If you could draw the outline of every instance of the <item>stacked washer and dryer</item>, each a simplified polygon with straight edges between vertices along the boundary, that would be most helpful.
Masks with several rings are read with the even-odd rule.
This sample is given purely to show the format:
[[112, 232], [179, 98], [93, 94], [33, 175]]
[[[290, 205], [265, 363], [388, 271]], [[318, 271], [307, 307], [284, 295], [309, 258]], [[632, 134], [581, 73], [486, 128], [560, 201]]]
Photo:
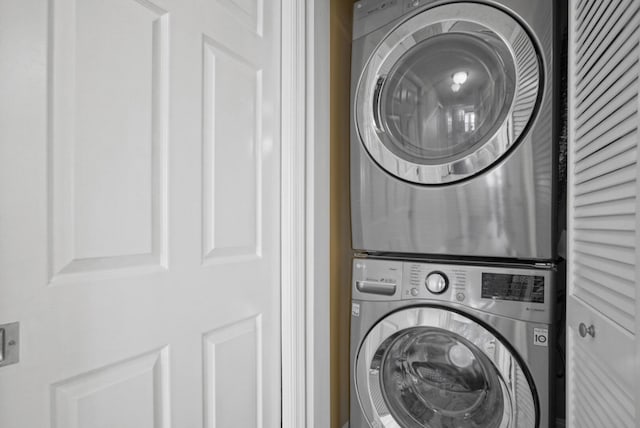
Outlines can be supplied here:
[[361, 0], [355, 3], [352, 54], [351, 196], [353, 263], [351, 337], [351, 428], [548, 428], [553, 426], [553, 365], [557, 191], [556, 187], [558, 110], [556, 8], [554, 0], [486, 0], [470, 1], [414, 0]]

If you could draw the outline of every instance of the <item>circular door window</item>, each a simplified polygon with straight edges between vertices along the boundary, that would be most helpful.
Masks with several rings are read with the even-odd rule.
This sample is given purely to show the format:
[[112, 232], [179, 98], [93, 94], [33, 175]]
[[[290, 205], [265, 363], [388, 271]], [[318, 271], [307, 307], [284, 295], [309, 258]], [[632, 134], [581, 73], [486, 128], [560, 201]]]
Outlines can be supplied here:
[[356, 94], [356, 121], [359, 134], [369, 154], [387, 171], [405, 180], [421, 184], [446, 184], [466, 178], [490, 166], [507, 152], [518, 140], [533, 116], [536, 105], [540, 83], [538, 56], [533, 44], [520, 24], [506, 13], [489, 6], [470, 3], [456, 3], [427, 10], [404, 22], [388, 35], [373, 54], [362, 75]]
[[414, 428], [456, 427], [461, 428], [532, 428], [536, 426], [536, 406], [531, 387], [523, 370], [518, 361], [496, 336], [474, 321], [462, 315], [439, 308], [411, 308], [393, 314], [381, 321], [369, 332], [359, 351], [356, 368], [356, 388], [359, 400], [372, 426]]
[[509, 401], [505, 402], [500, 384], [500, 376], [495, 367], [485, 354], [462, 336], [432, 327], [413, 327], [389, 338], [379, 349], [381, 372], [380, 380], [382, 389], [391, 413], [401, 426], [410, 427], [440, 426], [499, 427], [506, 406], [510, 405]]

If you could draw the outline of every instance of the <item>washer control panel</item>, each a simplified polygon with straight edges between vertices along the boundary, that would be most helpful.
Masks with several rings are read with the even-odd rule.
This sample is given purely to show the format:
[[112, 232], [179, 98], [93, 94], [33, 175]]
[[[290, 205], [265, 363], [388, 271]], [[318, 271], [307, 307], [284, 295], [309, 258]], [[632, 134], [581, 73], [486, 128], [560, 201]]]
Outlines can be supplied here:
[[429, 298], [436, 298], [440, 300], [463, 302], [466, 300], [467, 272], [465, 268], [461, 267], [420, 263], [403, 262], [403, 268], [405, 277], [408, 281], [408, 286], [404, 287], [403, 296], [404, 299], [412, 297]]
[[353, 280], [352, 297], [357, 300], [372, 301], [422, 300], [437, 304], [451, 303], [514, 318], [543, 323], [551, 323], [554, 291], [554, 271], [549, 269], [512, 267], [429, 263], [371, 259], [355, 259], [353, 266]]

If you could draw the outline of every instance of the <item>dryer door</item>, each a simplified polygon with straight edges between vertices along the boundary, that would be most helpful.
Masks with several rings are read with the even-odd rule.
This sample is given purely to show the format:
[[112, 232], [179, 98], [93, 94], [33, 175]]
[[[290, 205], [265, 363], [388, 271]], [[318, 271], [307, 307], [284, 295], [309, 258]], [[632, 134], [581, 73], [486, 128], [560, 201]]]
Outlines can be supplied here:
[[378, 323], [367, 335], [358, 353], [356, 365], [356, 394], [369, 423], [375, 427], [429, 428], [446, 427], [469, 428], [537, 428], [538, 410], [537, 400], [527, 374], [519, 361], [497, 336], [470, 318], [448, 310], [434, 307], [407, 308], [390, 315]]
[[534, 116], [541, 87], [541, 65], [535, 46], [522, 26], [509, 14], [493, 7], [476, 3], [454, 3], [428, 9], [412, 17], [391, 31], [372, 54], [362, 74], [356, 91], [355, 118], [359, 135], [369, 154], [384, 169], [401, 179], [420, 184], [446, 184], [467, 178], [493, 165], [520, 139]]

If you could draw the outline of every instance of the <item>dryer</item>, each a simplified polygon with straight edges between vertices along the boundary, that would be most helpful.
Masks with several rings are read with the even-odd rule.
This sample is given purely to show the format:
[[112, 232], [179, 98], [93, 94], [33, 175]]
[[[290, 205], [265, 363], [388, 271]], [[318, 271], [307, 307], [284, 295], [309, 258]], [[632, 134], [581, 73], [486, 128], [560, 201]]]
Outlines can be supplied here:
[[387, 260], [355, 259], [353, 265], [351, 336], [351, 428], [551, 428], [553, 393], [550, 386], [553, 370], [550, 342], [554, 340], [553, 319], [554, 271], [547, 269], [430, 263]]
[[366, 252], [548, 260], [555, 259], [556, 159], [558, 114], [554, 29], [554, 0], [447, 1], [433, 0], [361, 0], [354, 4], [354, 38], [352, 48], [351, 204], [353, 249]]

